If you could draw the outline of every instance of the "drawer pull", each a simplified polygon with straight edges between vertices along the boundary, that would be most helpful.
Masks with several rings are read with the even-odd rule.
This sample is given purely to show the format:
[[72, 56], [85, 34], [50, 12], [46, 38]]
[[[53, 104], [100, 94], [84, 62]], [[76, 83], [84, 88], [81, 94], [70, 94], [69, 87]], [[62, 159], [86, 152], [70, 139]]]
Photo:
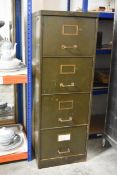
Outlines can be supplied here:
[[64, 49], [77, 49], [79, 47], [76, 45], [70, 46], [62, 45], [61, 44], [61, 48]]
[[66, 154], [71, 152], [69, 148], [65, 151], [62, 151], [58, 150], [58, 154]]
[[73, 120], [72, 117], [68, 117], [70, 118], [66, 120], [61, 119], [63, 118], [58, 118], [58, 121], [62, 123], [67, 122], [71, 122]]
[[74, 87], [75, 85], [75, 83], [73, 81], [72, 83], [68, 85], [64, 85], [63, 83], [60, 83], [60, 87], [64, 87], [62, 88], [67, 87]]

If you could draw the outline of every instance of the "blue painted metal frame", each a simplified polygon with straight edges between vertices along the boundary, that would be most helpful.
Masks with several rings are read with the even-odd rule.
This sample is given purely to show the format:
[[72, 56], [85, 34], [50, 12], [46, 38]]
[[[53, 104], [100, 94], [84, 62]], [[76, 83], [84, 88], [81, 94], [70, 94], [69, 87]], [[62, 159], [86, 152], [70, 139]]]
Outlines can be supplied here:
[[[15, 7], [16, 11], [16, 41], [17, 45], [16, 50], [16, 57], [21, 60], [22, 60], [22, 46], [21, 31], [21, 0], [16, 0], [16, 9]], [[21, 84], [17, 85], [17, 91], [18, 93], [17, 92], [18, 104], [18, 123], [23, 123], [23, 88]]]
[[16, 56], [19, 58], [17, 59], [22, 59], [22, 49], [21, 44], [22, 46], [21, 39], [21, 0], [16, 0], [16, 40], [17, 44], [16, 49]]
[[70, 11], [71, 1], [72, 0], [67, 0], [67, 11]]
[[27, 92], [27, 130], [28, 146], [28, 160], [31, 161], [32, 159], [32, 0], [27, 0], [27, 52], [26, 56], [27, 60], [28, 74]]
[[99, 18], [106, 19], [114, 19], [114, 13], [113, 13], [99, 12], [101, 13], [99, 13]]
[[[28, 159], [29, 161], [32, 160], [32, 0], [27, 0], [27, 50], [26, 55], [27, 63], [28, 75], [27, 92], [27, 130], [28, 148]], [[16, 55], [19, 59], [22, 59], [22, 48], [21, 29], [21, 0], [16, 0], [16, 40], [17, 44]], [[23, 121], [23, 96], [22, 85], [18, 85], [18, 111], [20, 111], [20, 116], [18, 116], [18, 120], [21, 124]]]
[[104, 88], [106, 89], [98, 89], [100, 90], [96, 89], [98, 90], [93, 90], [93, 95], [98, 95], [107, 94], [108, 92], [108, 88]]
[[97, 49], [96, 52], [96, 54], [111, 54], [111, 48], [110, 50], [108, 49], [109, 50], [105, 49]]
[[88, 0], [83, 0], [82, 5], [82, 11], [84, 12], [88, 12]]

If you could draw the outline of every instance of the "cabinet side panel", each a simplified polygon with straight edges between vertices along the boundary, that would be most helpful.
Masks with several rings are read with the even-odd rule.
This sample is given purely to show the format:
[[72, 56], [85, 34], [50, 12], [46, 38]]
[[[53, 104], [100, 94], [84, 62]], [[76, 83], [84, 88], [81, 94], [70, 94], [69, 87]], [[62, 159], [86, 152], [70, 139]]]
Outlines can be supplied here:
[[[37, 14], [35, 15], [34, 13], [33, 18], [33, 147], [35, 151], [35, 155], [37, 159], [38, 162], [39, 154], [38, 150], [39, 148], [39, 116], [40, 110], [39, 112], [40, 107], [39, 109], [40, 99], [40, 81], [39, 77], [40, 73], [40, 56], [41, 58], [40, 50], [40, 46], [39, 48], [40, 42], [40, 29], [41, 17]], [[37, 146], [38, 144], [38, 148]]]

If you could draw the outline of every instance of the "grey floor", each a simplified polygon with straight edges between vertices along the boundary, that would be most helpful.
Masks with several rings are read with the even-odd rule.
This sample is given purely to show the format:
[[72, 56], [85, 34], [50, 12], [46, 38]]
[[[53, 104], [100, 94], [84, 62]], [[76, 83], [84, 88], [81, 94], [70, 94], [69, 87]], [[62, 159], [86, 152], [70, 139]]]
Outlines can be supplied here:
[[88, 155], [87, 162], [77, 163], [66, 165], [48, 168], [42, 169], [37, 169], [36, 161], [34, 160], [30, 162], [24, 161], [0, 165], [0, 175], [27, 175], [25, 174], [32, 175], [117, 175], [117, 151], [110, 147], [105, 149], [106, 148], [102, 148], [101, 143], [101, 139], [95, 139], [97, 140], [92, 139], [94, 140], [90, 140], [88, 146]]

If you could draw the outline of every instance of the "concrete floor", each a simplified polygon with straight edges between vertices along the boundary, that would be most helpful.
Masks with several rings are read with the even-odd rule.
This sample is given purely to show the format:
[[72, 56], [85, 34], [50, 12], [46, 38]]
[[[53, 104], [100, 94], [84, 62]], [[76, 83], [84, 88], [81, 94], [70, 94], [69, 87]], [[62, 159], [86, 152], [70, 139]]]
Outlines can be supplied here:
[[110, 147], [111, 148], [102, 148], [101, 143], [101, 139], [94, 139], [89, 141], [88, 150], [88, 155], [87, 162], [77, 163], [66, 165], [48, 168], [42, 169], [37, 169], [36, 161], [34, 160], [30, 162], [24, 161], [0, 165], [0, 175], [43, 175], [117, 175], [117, 151]]

